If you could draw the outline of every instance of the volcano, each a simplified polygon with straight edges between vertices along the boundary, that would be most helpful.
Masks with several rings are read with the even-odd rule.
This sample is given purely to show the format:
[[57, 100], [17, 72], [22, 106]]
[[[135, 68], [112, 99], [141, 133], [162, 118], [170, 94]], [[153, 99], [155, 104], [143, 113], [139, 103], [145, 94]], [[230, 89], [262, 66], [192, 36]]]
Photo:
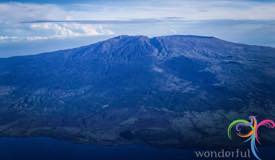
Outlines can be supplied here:
[[[0, 136], [45, 136], [85, 143], [114, 144], [133, 143], [144, 143], [154, 145], [164, 145], [180, 147], [210, 145], [225, 145], [231, 143], [227, 138], [226, 131], [227, 126], [234, 118], [246, 118], [250, 115], [267, 118], [275, 117], [275, 48], [249, 45], [229, 42], [213, 37], [186, 35], [173, 35], [149, 38], [145, 36], [120, 36], [83, 47], [27, 56], [0, 58]], [[268, 138], [270, 143], [275, 143], [275, 139]], [[266, 138], [275, 136], [274, 132], [272, 136], [262, 135]]]

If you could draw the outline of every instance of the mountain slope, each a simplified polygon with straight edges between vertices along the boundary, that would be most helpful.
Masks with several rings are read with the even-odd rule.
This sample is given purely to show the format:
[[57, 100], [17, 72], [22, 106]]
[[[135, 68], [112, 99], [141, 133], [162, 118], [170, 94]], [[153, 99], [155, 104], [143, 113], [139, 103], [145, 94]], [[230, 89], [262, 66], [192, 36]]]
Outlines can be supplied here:
[[[105, 143], [144, 142], [152, 144], [184, 146], [194, 144], [203, 144], [212, 139], [220, 139], [225, 140], [226, 136], [217, 132], [225, 132], [228, 123], [235, 117], [245, 117], [255, 113], [260, 117], [273, 117], [275, 112], [275, 84], [275, 49], [273, 48], [232, 43], [212, 37], [188, 36], [175, 35], [151, 38], [143, 36], [121, 36], [87, 46], [37, 55], [0, 59], [0, 122], [1, 126], [0, 133], [4, 135], [43, 135], [93, 143]], [[195, 138], [214, 134], [218, 135], [207, 139]], [[209, 123], [201, 124], [202, 118]], [[205, 129], [206, 124], [211, 130]]]

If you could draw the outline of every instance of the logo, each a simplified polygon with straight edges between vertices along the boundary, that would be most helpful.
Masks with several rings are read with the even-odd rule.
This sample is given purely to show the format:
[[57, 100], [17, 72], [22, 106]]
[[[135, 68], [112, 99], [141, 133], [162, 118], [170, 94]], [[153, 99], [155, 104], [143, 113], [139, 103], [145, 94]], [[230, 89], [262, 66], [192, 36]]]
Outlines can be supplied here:
[[[233, 126], [237, 135], [242, 138], [245, 139], [244, 142], [250, 142], [250, 147], [253, 154], [258, 160], [261, 160], [257, 153], [258, 153], [258, 150], [256, 145], [257, 143], [260, 144], [259, 135], [259, 128], [263, 126], [267, 127], [268, 128], [275, 128], [275, 124], [273, 120], [265, 119], [258, 123], [256, 118], [255, 116], [251, 116], [249, 117], [250, 121], [243, 119], [239, 119], [235, 120], [229, 125], [228, 130], [228, 135], [229, 139], [232, 139], [232, 132]], [[244, 134], [242, 129], [245, 129], [243, 128], [247, 128], [250, 130], [247, 132], [245, 133]]]

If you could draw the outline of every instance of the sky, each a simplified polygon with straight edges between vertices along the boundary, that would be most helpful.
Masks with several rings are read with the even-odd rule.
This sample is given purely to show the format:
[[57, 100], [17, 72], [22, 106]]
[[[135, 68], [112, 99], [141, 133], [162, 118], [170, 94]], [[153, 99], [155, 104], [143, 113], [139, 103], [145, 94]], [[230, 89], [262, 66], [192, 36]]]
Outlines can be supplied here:
[[173, 35], [175, 34], [188, 35], [214, 36], [229, 41], [254, 45], [261, 45], [275, 47], [275, 0], [198, 0], [196, 1], [188, 0], [108, 0], [30, 0], [4, 1], [0, 0], [0, 57], [7, 57], [32, 54], [82, 46], [97, 42], [109, 38], [120, 35], [145, 35], [151, 37], [165, 35]]

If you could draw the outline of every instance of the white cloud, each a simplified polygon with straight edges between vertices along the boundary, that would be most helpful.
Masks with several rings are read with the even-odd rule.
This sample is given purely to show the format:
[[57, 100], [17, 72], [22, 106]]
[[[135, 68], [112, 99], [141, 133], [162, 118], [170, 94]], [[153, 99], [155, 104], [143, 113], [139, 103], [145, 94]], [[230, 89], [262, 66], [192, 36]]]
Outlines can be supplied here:
[[110, 35], [114, 34], [112, 31], [104, 28], [100, 25], [94, 26], [90, 24], [65, 23], [37, 23], [33, 24], [26, 24], [31, 31], [27, 31], [29, 30], [25, 28], [23, 28], [21, 32], [24, 32], [24, 30], [29, 32], [31, 33], [23, 35], [15, 36], [12, 35], [8, 36], [0, 35], [0, 41], [10, 41], [27, 40], [31, 41], [36, 40], [60, 39], [76, 37], [95, 36], [106, 35]]
[[35, 40], [39, 40], [56, 39], [74, 37], [88, 36], [109, 35], [114, 34], [111, 30], [104, 27], [99, 24], [95, 25], [89, 24], [65, 23], [37, 23], [33, 24], [23, 23], [22, 22], [26, 21], [43, 19], [44, 20], [68, 20], [72, 18], [70, 11], [66, 10], [58, 5], [50, 4], [43, 4], [21, 3], [12, 2], [10, 3], [0, 3], [0, 42], [7, 41]]
[[105, 29], [101, 26], [96, 27], [90, 24], [86, 24], [68, 23], [34, 23], [36, 24], [31, 24], [31, 29], [37, 30], [43, 33], [44, 32], [49, 32], [53, 37], [60, 38], [73, 37], [84, 36], [88, 36], [107, 35], [114, 34], [112, 31]]
[[15, 36], [1, 36], [0, 34], [0, 41], [11, 40], [15, 40], [19, 38]]

